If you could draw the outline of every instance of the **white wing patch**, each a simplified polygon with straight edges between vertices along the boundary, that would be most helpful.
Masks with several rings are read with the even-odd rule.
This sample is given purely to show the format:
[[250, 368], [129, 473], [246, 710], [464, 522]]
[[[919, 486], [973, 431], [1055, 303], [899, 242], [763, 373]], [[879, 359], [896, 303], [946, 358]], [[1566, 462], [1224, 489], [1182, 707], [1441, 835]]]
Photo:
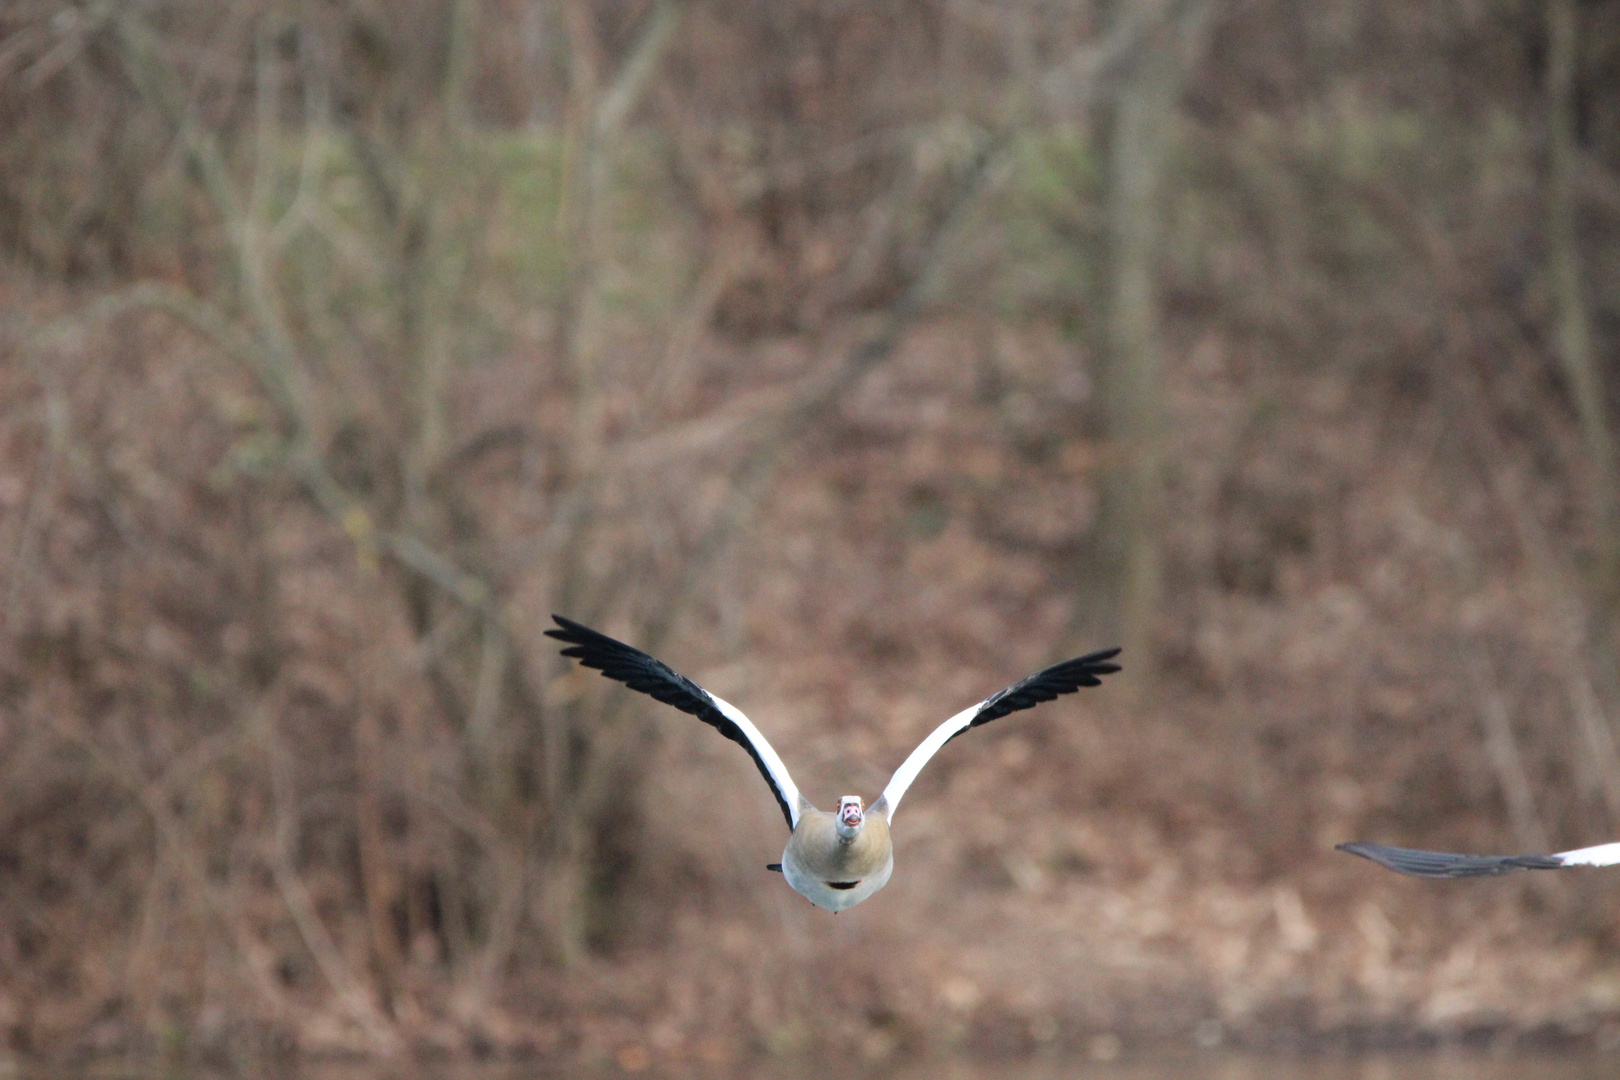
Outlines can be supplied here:
[[885, 805], [888, 819], [892, 822], [895, 812], [902, 797], [925, 765], [951, 738], [970, 727], [973, 719], [983, 708], [986, 702], [980, 702], [956, 715], [939, 726], [906, 758], [884, 790], [878, 802]]
[[934, 730], [903, 763], [874, 807], [885, 805], [891, 821], [901, 799], [922, 768], [948, 741], [970, 728], [1079, 690], [1100, 685], [1103, 676], [1120, 671], [1120, 665], [1111, 662], [1120, 651], [1117, 647], [1097, 651], [1052, 665], [1010, 686], [951, 718]]
[[785, 765], [764, 736], [741, 711], [711, 692], [703, 690], [722, 714], [740, 729], [769, 773], [770, 779], [788, 809], [792, 828], [797, 826], [800, 814], [800, 794]]
[[1564, 866], [1588, 866], [1599, 867], [1620, 864], [1620, 843], [1610, 843], [1556, 854], [1554, 857], [1559, 859]]

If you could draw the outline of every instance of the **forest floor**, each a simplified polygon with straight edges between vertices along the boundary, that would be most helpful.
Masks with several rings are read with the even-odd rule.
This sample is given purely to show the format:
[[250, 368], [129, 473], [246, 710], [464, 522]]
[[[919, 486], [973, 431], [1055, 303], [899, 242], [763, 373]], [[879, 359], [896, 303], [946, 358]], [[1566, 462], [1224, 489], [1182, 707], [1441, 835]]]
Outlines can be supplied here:
[[[1364, 363], [1307, 362], [1184, 311], [1165, 388], [1167, 491], [1158, 540], [1165, 592], [1146, 655], [1125, 655], [1125, 676], [957, 740], [921, 776], [896, 823], [897, 874], [881, 895], [837, 918], [809, 907], [763, 867], [780, 853], [781, 821], [744, 754], [687, 718], [645, 702], [653, 758], [597, 948], [564, 973], [524, 939], [486, 1008], [457, 1017], [445, 987], [423, 987], [423, 1047], [694, 1069], [828, 1049], [872, 1063], [932, 1053], [1112, 1055], [1144, 1045], [1315, 1048], [1508, 1043], [1611, 1045], [1620, 1041], [1620, 910], [1598, 873], [1455, 882], [1409, 881], [1332, 849], [1350, 839], [1486, 852], [1519, 846], [1487, 718], [1504, 707], [1552, 843], [1565, 848], [1608, 840], [1581, 827], [1602, 788], [1570, 724], [1573, 555], [1582, 548], [1558, 415], [1504, 369], [1483, 375], [1484, 425], [1464, 423], [1445, 366], [1425, 364], [1421, 338]], [[879, 791], [893, 767], [941, 719], [1051, 661], [1115, 642], [1093, 638], [1075, 610], [1107, 456], [1088, 432], [1094, 394], [1081, 350], [1052, 324], [930, 318], [789, 455], [742, 536], [731, 542], [668, 661], [750, 713], [818, 804]], [[0, 1015], [19, 1054], [120, 1053], [153, 1040], [122, 987], [134, 970], [190, 987], [186, 967], [153, 961], [148, 837], [128, 796], [86, 796], [67, 773], [9, 798], [8, 889]], [[143, 519], [108, 513], [128, 496], [158, 506], [183, 486], [205, 509], [233, 434], [212, 443], [210, 386], [178, 375], [172, 338], [153, 331], [53, 377], [87, 430], [127, 449], [107, 459], [121, 486], [52, 504], [49, 520], [28, 517], [41, 373], [13, 367], [0, 395], [12, 448], [0, 486], [12, 544], [32, 520], [45, 563], [68, 565], [78, 537], [143, 535]], [[58, 620], [126, 618], [146, 631], [61, 676], [97, 686], [138, 684], [149, 654], [171, 664], [188, 647], [139, 607], [188, 580], [183, 564], [161, 588], [123, 593], [97, 572], [38, 609]], [[331, 526], [284, 491], [266, 495], [276, 544], [334, 575], [356, 561]], [[336, 610], [329, 577], [311, 576], [289, 594], [288, 649], [337, 664], [321, 623]], [[457, 408], [539, 416], [525, 359], [491, 360]], [[813, 360], [807, 339], [711, 343], [714, 370], [792, 370]], [[13, 729], [0, 746], [10, 777], [39, 779], [41, 766], [95, 771], [83, 757], [52, 757]], [[518, 648], [547, 656], [544, 607], [516, 596], [511, 613]], [[45, 692], [27, 632], [6, 663], [12, 700]], [[229, 1007], [214, 1003], [176, 1043], [218, 1048], [233, 1037]], [[353, 1048], [342, 1026], [305, 1025], [287, 1038], [312, 1054]], [[90, 869], [76, 852], [105, 841], [124, 854]], [[192, 560], [231, 542], [212, 517]]]

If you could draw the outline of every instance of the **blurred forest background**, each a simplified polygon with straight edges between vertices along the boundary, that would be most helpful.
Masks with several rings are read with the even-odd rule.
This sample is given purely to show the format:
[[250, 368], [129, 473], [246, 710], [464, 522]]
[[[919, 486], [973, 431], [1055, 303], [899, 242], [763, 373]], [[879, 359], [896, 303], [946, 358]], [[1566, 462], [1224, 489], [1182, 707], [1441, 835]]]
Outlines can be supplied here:
[[[464, 1053], [723, 1070], [758, 1054], [827, 1049], [872, 1063], [925, 1052], [1116, 1054], [1142, 1043], [1338, 1046], [1445, 1041], [1620, 1042], [1620, 892], [1601, 874], [1414, 883], [1330, 850], [1351, 838], [1476, 851], [1571, 848], [1620, 837], [1620, 486], [1613, 435], [1620, 322], [1620, 4], [1610, 0], [259, 0], [7, 0], [0, 17], [0, 1058], [166, 1057], [252, 1071], [297, 1052]], [[899, 832], [895, 883], [843, 919], [813, 910], [766, 871], [784, 836], [747, 756], [696, 722], [570, 667], [540, 635], [556, 610], [650, 650], [750, 712], [821, 806], [852, 790], [870, 797], [933, 724], [1048, 661], [1121, 642], [1125, 677], [956, 742], [922, 775]]]

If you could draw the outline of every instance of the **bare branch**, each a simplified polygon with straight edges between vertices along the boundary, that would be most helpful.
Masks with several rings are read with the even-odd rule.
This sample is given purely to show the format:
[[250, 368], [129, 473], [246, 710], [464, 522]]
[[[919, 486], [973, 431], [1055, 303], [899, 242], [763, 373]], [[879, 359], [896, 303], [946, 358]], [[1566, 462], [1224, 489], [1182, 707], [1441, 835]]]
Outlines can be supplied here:
[[672, 43], [685, 10], [685, 0], [656, 0], [652, 13], [647, 16], [640, 35], [614, 81], [596, 104], [593, 124], [595, 141], [600, 145], [610, 144], [619, 136], [628, 117], [643, 97], [649, 82]]
[[304, 943], [345, 1011], [381, 1052], [392, 1052], [400, 1045], [396, 1031], [376, 1007], [369, 992], [356, 979], [332, 939], [296, 869], [294, 854], [298, 830], [296, 802], [285, 758], [276, 733], [276, 718], [267, 708], [255, 723], [261, 727], [271, 776], [275, 819], [275, 837], [270, 862], [275, 883]]
[[106, 750], [72, 719], [54, 712], [47, 714], [46, 723], [68, 744], [79, 747], [99, 769], [126, 789], [148, 815], [161, 844], [165, 846], [189, 890], [229, 933], [237, 959], [273, 1017], [296, 1018], [300, 1011], [283, 991], [273, 969], [273, 958], [246, 921], [235, 898], [224, 895], [209, 877], [202, 854], [197, 851], [167, 803], [168, 784], [146, 782], [121, 760]]

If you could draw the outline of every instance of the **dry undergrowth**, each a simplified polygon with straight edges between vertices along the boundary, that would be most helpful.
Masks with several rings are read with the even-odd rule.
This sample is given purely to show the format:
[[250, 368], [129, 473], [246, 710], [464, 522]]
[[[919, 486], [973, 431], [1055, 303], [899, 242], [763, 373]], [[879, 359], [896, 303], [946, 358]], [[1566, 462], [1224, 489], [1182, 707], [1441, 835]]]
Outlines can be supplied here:
[[[1404, 881], [1330, 849], [1357, 837], [1470, 850], [1597, 843], [1620, 821], [1620, 782], [1599, 597], [1596, 474], [1547, 340], [1552, 306], [1539, 266], [1538, 24], [1528, 4], [1454, 17], [1450, 5], [1328, 5], [1309, 18], [1260, 3], [1198, 25], [1167, 189], [1158, 606], [1123, 680], [953, 742], [922, 777], [897, 826], [899, 873], [880, 897], [837, 919], [812, 910], [762, 868], [781, 850], [779, 820], [744, 755], [702, 726], [563, 666], [539, 633], [557, 608], [652, 649], [752, 714], [816, 801], [874, 791], [932, 723], [1053, 658], [1110, 643], [1087, 605], [1108, 476], [1136, 451], [1109, 440], [1093, 331], [1099, 167], [1079, 129], [1145, 38], [1037, 12], [1015, 27], [964, 4], [826, 11], [813, 4], [536, 7], [564, 56], [524, 55], [526, 6], [421, 3], [392, 23], [242, 6], [235, 21], [175, 4], [169, 21], [35, 2], [7, 11], [0, 77], [43, 92], [2, 98], [0, 379], [0, 1054], [153, 1056], [263, 1072], [287, 1053], [499, 1053], [703, 1072], [767, 1053], [833, 1048], [875, 1064], [904, 1053], [1062, 1048], [1107, 1057], [1149, 1040], [1339, 1045], [1432, 1039], [1615, 1039], [1620, 1023], [1613, 894], [1597, 875], [1441, 884]], [[1593, 143], [1585, 206], [1590, 249], [1613, 249], [1603, 144]], [[450, 26], [443, 57], [412, 52], [423, 26]], [[1593, 110], [1607, 108], [1602, 57], [1587, 60]]]

